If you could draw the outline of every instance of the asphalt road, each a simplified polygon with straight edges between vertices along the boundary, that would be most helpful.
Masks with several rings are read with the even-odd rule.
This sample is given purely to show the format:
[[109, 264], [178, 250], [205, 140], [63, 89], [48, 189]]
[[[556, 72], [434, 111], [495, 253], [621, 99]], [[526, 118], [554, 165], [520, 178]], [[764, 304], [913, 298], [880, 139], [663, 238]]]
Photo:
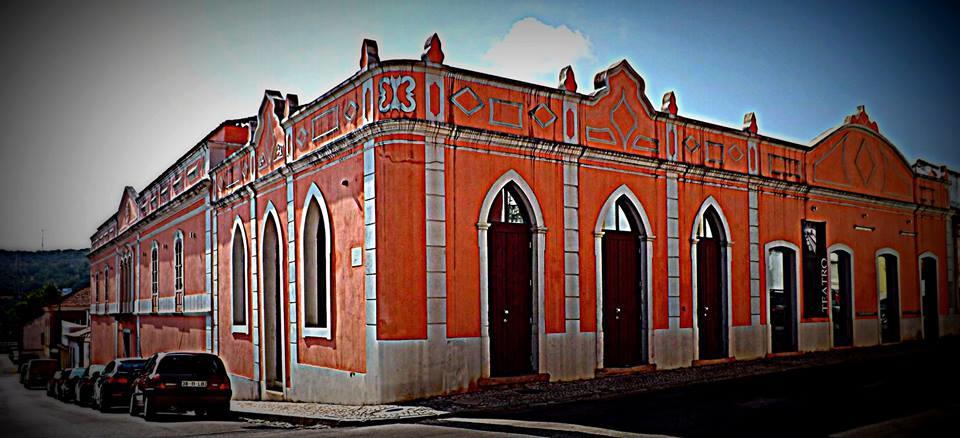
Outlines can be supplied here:
[[[61, 437], [252, 436], [291, 437], [314, 436], [502, 436], [515, 435], [542, 436], [804, 436], [956, 436], [956, 418], [960, 418], [960, 380], [956, 371], [960, 352], [960, 342], [954, 341], [914, 354], [855, 361], [764, 376], [748, 377], [598, 401], [585, 401], [456, 417], [413, 424], [397, 424], [357, 428], [298, 428], [283, 424], [248, 421], [203, 421], [192, 416], [167, 416], [153, 424], [119, 411], [107, 414], [48, 398], [42, 390], [24, 390], [14, 374], [0, 373], [0, 436], [33, 437]], [[0, 369], [10, 365], [4, 356], [0, 361]]]
[[[953, 340], [921, 353], [793, 371], [779, 374], [694, 385], [689, 387], [600, 401], [578, 402], [513, 411], [474, 415], [479, 420], [495, 418], [517, 422], [542, 422], [572, 424], [626, 432], [675, 436], [885, 436], [957, 436], [956, 418], [960, 418], [960, 381], [958, 375], [959, 343]], [[479, 430], [510, 430], [481, 423], [463, 426]]]

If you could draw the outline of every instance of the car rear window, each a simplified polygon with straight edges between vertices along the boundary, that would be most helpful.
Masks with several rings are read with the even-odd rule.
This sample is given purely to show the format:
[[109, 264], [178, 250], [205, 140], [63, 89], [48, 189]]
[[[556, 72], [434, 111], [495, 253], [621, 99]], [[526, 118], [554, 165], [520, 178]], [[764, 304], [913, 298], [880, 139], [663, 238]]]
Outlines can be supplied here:
[[220, 360], [213, 356], [201, 355], [171, 355], [163, 358], [159, 364], [157, 372], [163, 374], [167, 373], [172, 374], [188, 374], [211, 375], [217, 375], [223, 372]]
[[57, 362], [52, 360], [35, 360], [30, 363], [30, 368], [32, 372], [44, 372], [55, 371], [57, 368]]
[[128, 373], [138, 371], [143, 369], [147, 360], [127, 360], [119, 363], [119, 368], [118, 372], [124, 373]]

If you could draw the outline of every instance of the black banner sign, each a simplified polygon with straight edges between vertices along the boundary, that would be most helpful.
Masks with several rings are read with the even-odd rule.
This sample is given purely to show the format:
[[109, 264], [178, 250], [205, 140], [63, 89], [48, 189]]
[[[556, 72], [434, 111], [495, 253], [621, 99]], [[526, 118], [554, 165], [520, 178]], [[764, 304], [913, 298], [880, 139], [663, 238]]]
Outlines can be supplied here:
[[826, 227], [825, 222], [817, 222], [802, 220], [802, 238], [803, 246], [802, 251], [803, 285], [803, 315], [807, 318], [827, 317], [828, 303], [828, 296], [830, 292], [829, 273], [829, 260], [827, 256], [825, 231]]

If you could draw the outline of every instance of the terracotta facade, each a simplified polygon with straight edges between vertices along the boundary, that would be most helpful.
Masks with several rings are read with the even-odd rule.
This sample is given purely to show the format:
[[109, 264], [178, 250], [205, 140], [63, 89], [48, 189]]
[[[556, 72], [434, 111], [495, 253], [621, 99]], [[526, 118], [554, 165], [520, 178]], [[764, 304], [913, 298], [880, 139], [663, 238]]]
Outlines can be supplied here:
[[[119, 210], [91, 239], [93, 361], [171, 350], [211, 351], [221, 355], [230, 370], [237, 398], [378, 403], [466, 390], [498, 379], [499, 344], [499, 301], [490, 299], [505, 283], [489, 264], [511, 250], [491, 244], [511, 215], [529, 226], [529, 300], [530, 374], [561, 380], [589, 378], [604, 370], [614, 334], [603, 336], [619, 308], [602, 305], [612, 281], [604, 279], [605, 245], [622, 208], [639, 240], [637, 272], [635, 332], [615, 335], [643, 347], [634, 365], [662, 370], [715, 360], [751, 359], [778, 353], [778, 341], [794, 352], [825, 350], [840, 345], [836, 317], [848, 321], [851, 346], [875, 345], [894, 325], [900, 342], [957, 333], [957, 174], [922, 161], [910, 165], [862, 108], [806, 145], [763, 136], [751, 112], [738, 130], [680, 116], [675, 93], [666, 93], [658, 110], [647, 98], [643, 79], [625, 60], [596, 75], [592, 93], [578, 92], [573, 69], [563, 68], [559, 87], [550, 88], [447, 66], [436, 34], [427, 40], [421, 60], [380, 61], [375, 41], [363, 41], [359, 71], [309, 104], [268, 89], [254, 118], [224, 122], [142, 192], [126, 189]], [[183, 239], [183, 287], [176, 281], [178, 239]], [[819, 248], [821, 267], [808, 267], [806, 246]], [[722, 309], [704, 309], [707, 288], [715, 291]], [[810, 272], [822, 272], [822, 290], [805, 286]], [[131, 259], [131, 287], [121, 290], [125, 259]], [[153, 242], [158, 246], [157, 293], [153, 294]], [[719, 321], [722, 333], [707, 332], [707, 321]], [[705, 255], [708, 244], [716, 245], [716, 256]]]

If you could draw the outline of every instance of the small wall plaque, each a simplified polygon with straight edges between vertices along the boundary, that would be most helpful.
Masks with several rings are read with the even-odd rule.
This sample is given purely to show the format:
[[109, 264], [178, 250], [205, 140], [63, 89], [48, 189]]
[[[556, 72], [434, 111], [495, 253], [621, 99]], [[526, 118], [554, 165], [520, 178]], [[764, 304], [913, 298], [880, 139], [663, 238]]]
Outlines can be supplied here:
[[358, 247], [352, 247], [351, 250], [351, 262], [353, 267], [357, 267], [362, 265], [363, 261], [362, 248]]

